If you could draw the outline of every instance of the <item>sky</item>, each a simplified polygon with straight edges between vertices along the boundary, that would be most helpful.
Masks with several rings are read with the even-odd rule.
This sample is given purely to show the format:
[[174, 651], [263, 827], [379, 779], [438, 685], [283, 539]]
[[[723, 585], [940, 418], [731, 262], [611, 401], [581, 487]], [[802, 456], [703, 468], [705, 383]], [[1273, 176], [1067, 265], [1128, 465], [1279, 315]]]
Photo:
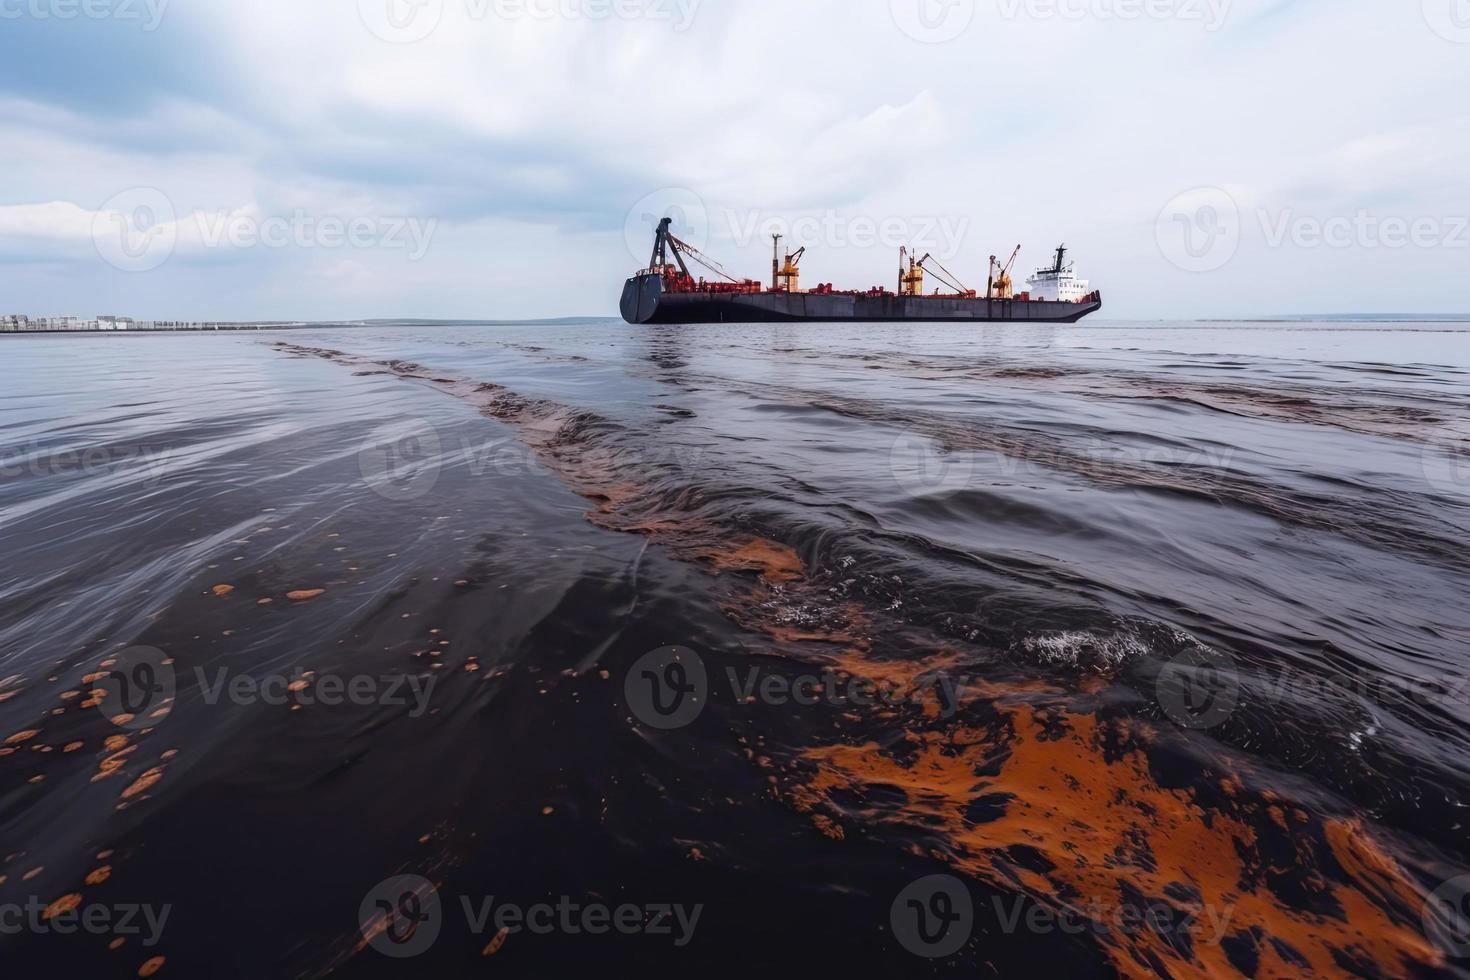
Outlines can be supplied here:
[[803, 285], [895, 286], [900, 244], [930, 254], [966, 286], [984, 290], [989, 257], [1021, 247], [1019, 281], [1065, 242], [1078, 274], [1104, 293], [1104, 317], [1138, 319], [1328, 313], [1470, 313], [1470, 0], [250, 0], [0, 0], [0, 313], [118, 315], [160, 319], [512, 318], [615, 314], [623, 279], [647, 263], [657, 217], [736, 277], [769, 278], [773, 232], [805, 248]]

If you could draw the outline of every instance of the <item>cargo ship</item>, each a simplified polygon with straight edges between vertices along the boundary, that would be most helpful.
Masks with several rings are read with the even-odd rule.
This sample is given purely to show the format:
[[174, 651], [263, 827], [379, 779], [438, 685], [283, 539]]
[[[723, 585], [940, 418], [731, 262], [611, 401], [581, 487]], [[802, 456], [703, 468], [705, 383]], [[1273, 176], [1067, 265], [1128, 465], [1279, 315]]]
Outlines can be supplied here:
[[[1066, 260], [1066, 245], [1057, 248], [1051, 265], [1037, 270], [1027, 281], [1028, 291], [1013, 293], [1010, 271], [1020, 251], [1019, 245], [1004, 264], [991, 255], [985, 294], [967, 288], [930, 254], [920, 257], [906, 248], [900, 249], [896, 290], [878, 286], [859, 291], [836, 290], [830, 282], [805, 290], [800, 288], [800, 263], [807, 249], [782, 254], [780, 235], [774, 235], [771, 283], [731, 276], [717, 263], [671, 233], [671, 219], [664, 217], [658, 225], [648, 267], [626, 280], [620, 304], [623, 319], [632, 324], [817, 321], [940, 321], [1072, 323], [1102, 308], [1101, 293], [1076, 277]], [[695, 277], [689, 271], [690, 260], [710, 271], [716, 278]], [[925, 273], [946, 287], [924, 292]]]

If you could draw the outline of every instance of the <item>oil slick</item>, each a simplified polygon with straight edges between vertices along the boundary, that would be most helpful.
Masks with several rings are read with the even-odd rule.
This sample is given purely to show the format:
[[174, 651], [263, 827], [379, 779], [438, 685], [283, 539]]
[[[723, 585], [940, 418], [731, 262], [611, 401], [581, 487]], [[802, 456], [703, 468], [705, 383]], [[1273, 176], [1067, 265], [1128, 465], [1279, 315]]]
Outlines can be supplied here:
[[[1423, 935], [1419, 917], [1426, 896], [1395, 853], [1394, 844], [1324, 800], [1287, 799], [1250, 760], [1220, 746], [1104, 708], [1117, 678], [1105, 672], [1062, 683], [997, 673], [993, 680], [968, 681], [932, 698], [887, 700], [868, 709], [842, 712], [832, 739], [747, 754], [757, 766], [774, 768], [772, 792], [836, 847], [860, 832], [1052, 911], [1096, 925], [1086, 934], [1123, 975], [1366, 971], [1391, 976], [1443, 965], [1442, 955]], [[674, 556], [731, 579], [724, 611], [741, 627], [763, 632], [776, 646], [843, 673], [906, 690], [921, 690], [937, 676], [973, 665], [973, 655], [910, 628], [904, 659], [876, 655], [873, 638], [904, 626], [859, 600], [832, 597], [829, 584], [790, 545], [682, 509], [689, 496], [659, 495], [617, 441], [618, 427], [588, 412], [518, 395], [498, 385], [440, 377], [430, 382], [511, 426], [549, 469], [594, 505], [586, 517], [599, 526], [648, 536]], [[1166, 910], [1178, 929], [1107, 927], [1107, 911], [1135, 903]], [[281, 344], [280, 349], [358, 366], [366, 359]], [[382, 364], [398, 375], [428, 382], [417, 365]]]

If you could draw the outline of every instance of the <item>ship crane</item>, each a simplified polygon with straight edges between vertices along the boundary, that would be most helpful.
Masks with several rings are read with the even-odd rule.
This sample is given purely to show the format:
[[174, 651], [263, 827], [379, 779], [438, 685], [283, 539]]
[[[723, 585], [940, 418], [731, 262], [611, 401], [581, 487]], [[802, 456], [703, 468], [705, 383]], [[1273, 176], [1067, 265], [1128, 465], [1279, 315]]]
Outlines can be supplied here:
[[1018, 244], [1008, 260], [1002, 266], [998, 261], [996, 256], [992, 255], [990, 259], [990, 274], [987, 286], [987, 299], [993, 298], [1008, 299], [1012, 298], [1013, 283], [1010, 276], [1010, 272], [1021, 250], [1021, 245]]
[[[698, 250], [669, 233], [668, 239], [675, 247], [675, 256], [686, 255], [711, 271], [732, 283], [741, 284], [743, 281], [729, 274], [719, 263], [705, 255]], [[681, 260], [680, 264], [682, 269], [683, 265]], [[683, 271], [687, 274], [687, 268]]]
[[[901, 246], [899, 260], [898, 296], [915, 296], [922, 295], [924, 270], [921, 264], [905, 246]], [[904, 267], [907, 260], [907, 269]]]
[[791, 293], [799, 292], [800, 262], [806, 251], [806, 247], [802, 246], [794, 253], [786, 253], [784, 265], [780, 262], [780, 242], [784, 236], [773, 233], [772, 291], [785, 291]]
[[935, 277], [955, 291], [957, 295], [964, 297], [974, 297], [974, 291], [970, 290], [951, 273], [929, 252], [917, 262], [918, 267], [927, 270], [927, 263], [932, 263], [938, 271], [934, 272]]
[[685, 278], [692, 280], [680, 251], [681, 247], [688, 248], [681, 241], [673, 236], [669, 229], [673, 219], [664, 216], [658, 226], [648, 268], [662, 275], [669, 267], [669, 253], [672, 252], [673, 257]]
[[[647, 273], [657, 275], [665, 281], [667, 289], [676, 292], [707, 290], [718, 292], [759, 292], [759, 283], [748, 279], [738, 279], [730, 274], [717, 262], [670, 232], [671, 219], [666, 217], [659, 222]], [[691, 259], [725, 281], [706, 283], [704, 279], [694, 280], [685, 261]]]

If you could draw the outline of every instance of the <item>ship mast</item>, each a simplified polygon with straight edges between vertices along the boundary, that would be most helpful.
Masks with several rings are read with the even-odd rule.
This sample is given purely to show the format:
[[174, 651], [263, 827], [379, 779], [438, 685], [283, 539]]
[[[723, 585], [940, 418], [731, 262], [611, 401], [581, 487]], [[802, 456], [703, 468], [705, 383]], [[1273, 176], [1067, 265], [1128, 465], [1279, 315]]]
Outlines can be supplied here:
[[1054, 267], [1049, 271], [1060, 275], [1064, 270], [1063, 266], [1066, 247], [1064, 243], [1057, 248]]

